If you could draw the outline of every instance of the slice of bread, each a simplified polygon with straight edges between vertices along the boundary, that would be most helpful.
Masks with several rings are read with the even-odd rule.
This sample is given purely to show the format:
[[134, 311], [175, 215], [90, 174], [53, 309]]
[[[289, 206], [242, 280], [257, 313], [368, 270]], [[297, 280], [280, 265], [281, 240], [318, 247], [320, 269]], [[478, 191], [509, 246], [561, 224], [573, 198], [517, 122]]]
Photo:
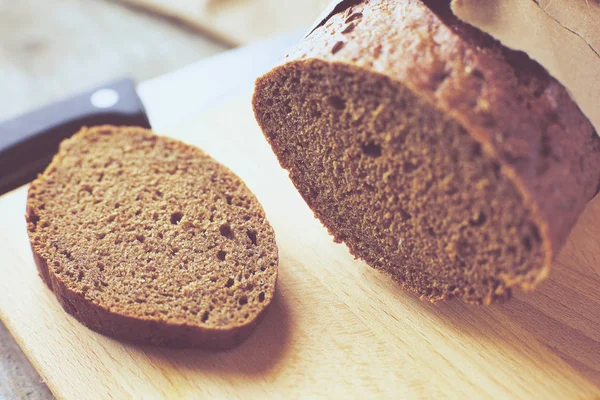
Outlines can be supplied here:
[[237, 176], [198, 149], [140, 128], [101, 126], [83, 130], [61, 144], [59, 152], [45, 171], [30, 186], [27, 203], [27, 226], [32, 249], [41, 276], [65, 310], [91, 329], [116, 338], [142, 343], [182, 347], [228, 348], [243, 341], [258, 323], [273, 298], [277, 274], [278, 255], [274, 234], [257, 199]]
[[456, 19], [449, 9], [450, 0], [386, 0], [344, 2], [291, 52], [282, 64], [257, 80], [253, 101], [256, 117], [277, 157], [306, 201], [337, 240], [345, 242], [352, 253], [432, 302], [457, 296], [470, 303], [486, 304], [507, 299], [515, 287], [530, 291], [546, 276], [553, 261], [588, 200], [597, 192], [600, 175], [600, 140], [592, 126], [559, 83], [526, 54], [510, 50], [487, 35]]

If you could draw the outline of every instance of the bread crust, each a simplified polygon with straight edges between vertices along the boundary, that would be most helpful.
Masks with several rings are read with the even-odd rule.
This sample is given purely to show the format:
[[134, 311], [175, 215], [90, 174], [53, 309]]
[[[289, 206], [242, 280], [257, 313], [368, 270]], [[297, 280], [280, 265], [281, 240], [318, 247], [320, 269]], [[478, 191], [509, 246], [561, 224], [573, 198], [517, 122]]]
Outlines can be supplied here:
[[228, 329], [208, 329], [198, 326], [183, 324], [173, 324], [168, 322], [149, 319], [144, 320], [112, 312], [101, 306], [86, 300], [82, 294], [68, 289], [59, 277], [49, 271], [47, 260], [32, 248], [33, 255], [40, 276], [49, 289], [53, 292], [62, 308], [85, 326], [99, 333], [136, 344], [147, 344], [178, 348], [199, 347], [214, 350], [224, 350], [237, 346], [250, 336], [255, 328], [265, 316], [268, 306], [264, 308], [251, 323], [243, 326], [238, 326]]

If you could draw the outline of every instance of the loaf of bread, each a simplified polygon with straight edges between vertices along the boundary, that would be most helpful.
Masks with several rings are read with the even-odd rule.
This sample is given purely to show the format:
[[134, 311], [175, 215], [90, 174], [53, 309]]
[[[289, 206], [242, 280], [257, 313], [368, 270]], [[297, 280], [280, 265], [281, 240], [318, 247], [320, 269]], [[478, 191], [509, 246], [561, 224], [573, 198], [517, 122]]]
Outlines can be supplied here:
[[600, 138], [561, 85], [525, 54], [507, 49], [491, 37], [457, 20], [450, 11], [449, 0], [373, 0], [343, 2], [285, 58], [283, 63], [257, 80], [253, 102], [256, 118], [277, 157], [304, 199], [338, 242], [344, 241], [352, 253], [430, 301], [458, 297], [470, 303], [486, 304], [507, 299], [513, 288], [531, 290], [547, 275], [552, 262], [586, 204], [597, 191], [600, 180]]
[[65, 310], [89, 328], [104, 334], [133, 342], [182, 347], [228, 348], [239, 343], [248, 336], [264, 314], [273, 297], [276, 282], [278, 257], [274, 234], [257, 199], [237, 176], [196, 148], [140, 128], [101, 126], [81, 131], [61, 144], [59, 152], [45, 171], [30, 185], [27, 203], [27, 226], [33, 254], [41, 276]]

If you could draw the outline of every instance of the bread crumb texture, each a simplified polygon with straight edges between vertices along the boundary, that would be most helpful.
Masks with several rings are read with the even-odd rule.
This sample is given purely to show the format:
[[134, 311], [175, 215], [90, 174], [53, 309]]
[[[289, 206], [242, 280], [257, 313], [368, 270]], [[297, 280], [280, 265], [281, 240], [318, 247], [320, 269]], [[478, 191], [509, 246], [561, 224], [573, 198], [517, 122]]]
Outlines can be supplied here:
[[154, 134], [141, 128], [102, 126], [81, 131], [61, 144], [59, 152], [50, 165], [30, 186], [27, 204], [27, 225], [31, 244], [41, 275], [66, 311], [94, 330], [126, 340], [163, 345], [225, 348], [239, 343], [249, 334], [273, 298], [277, 274], [278, 257], [274, 234], [257, 199], [237, 176], [195, 147]]
[[257, 119], [280, 162], [310, 207], [338, 241], [345, 241], [351, 252], [426, 299], [434, 301], [456, 297], [477, 305], [508, 299], [514, 287], [530, 290], [547, 275], [550, 264], [588, 200], [594, 195], [600, 180], [600, 141], [591, 125], [570, 98], [563, 87], [523, 53], [511, 51], [487, 35], [455, 19], [446, 1], [373, 0], [345, 2], [285, 59], [284, 63], [257, 80], [253, 103]]

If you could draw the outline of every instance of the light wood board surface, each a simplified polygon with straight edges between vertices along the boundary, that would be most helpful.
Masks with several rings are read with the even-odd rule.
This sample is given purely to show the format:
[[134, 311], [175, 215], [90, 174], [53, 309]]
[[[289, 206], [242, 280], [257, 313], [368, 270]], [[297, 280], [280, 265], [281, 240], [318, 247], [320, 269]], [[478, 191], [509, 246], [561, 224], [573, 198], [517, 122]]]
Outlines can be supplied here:
[[590, 203], [553, 268], [549, 279], [534, 293], [517, 295], [507, 304], [482, 309], [455, 301], [435, 305], [424, 303], [360, 261], [354, 260], [343, 245], [334, 243], [300, 198], [268, 147], [253, 118], [248, 97], [242, 97], [200, 116], [192, 121], [160, 132], [199, 146], [240, 175], [262, 203], [275, 230], [280, 251], [280, 272], [275, 300], [264, 321], [244, 344], [230, 351], [218, 353], [195, 350], [172, 350], [123, 344], [90, 331], [65, 313], [38, 276], [28, 245], [23, 214], [26, 195], [26, 187], [0, 198], [0, 315], [58, 399], [246, 398], [447, 398], [598, 399], [600, 385], [600, 198]]
[[118, 0], [124, 3], [180, 20], [192, 27], [208, 33], [225, 42], [234, 45], [248, 44], [262, 39], [309, 27], [331, 0]]

